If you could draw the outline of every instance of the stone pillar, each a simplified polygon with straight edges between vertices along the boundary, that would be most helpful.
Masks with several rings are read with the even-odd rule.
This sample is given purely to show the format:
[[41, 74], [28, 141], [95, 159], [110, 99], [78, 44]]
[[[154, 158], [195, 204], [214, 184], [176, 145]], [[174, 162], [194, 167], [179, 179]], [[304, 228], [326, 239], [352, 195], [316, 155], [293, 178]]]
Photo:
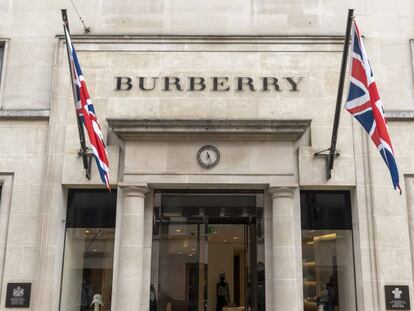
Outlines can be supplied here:
[[272, 234], [273, 240], [272, 251], [273, 259], [272, 263], [273, 271], [273, 307], [269, 310], [280, 311], [296, 311], [303, 310], [302, 299], [302, 290], [300, 284], [300, 271], [298, 271], [298, 266], [301, 262], [298, 258], [300, 252], [297, 246], [295, 237], [297, 234], [296, 226], [299, 219], [295, 214], [294, 195], [295, 187], [270, 187], [269, 191], [272, 195]]
[[144, 222], [145, 196], [148, 191], [147, 185], [121, 185], [123, 192], [123, 198], [122, 211], [118, 214], [121, 219], [116, 223], [120, 225], [119, 236], [119, 246], [117, 286], [116, 310], [129, 311], [135, 311], [140, 309], [142, 304], [143, 280], [144, 237]]

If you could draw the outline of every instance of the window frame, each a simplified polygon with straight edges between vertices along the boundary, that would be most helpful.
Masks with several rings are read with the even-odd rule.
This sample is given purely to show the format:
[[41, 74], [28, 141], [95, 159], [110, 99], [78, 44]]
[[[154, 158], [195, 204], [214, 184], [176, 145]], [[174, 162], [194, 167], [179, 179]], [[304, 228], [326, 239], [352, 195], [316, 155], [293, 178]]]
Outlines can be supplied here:
[[[1, 190], [0, 199], [0, 210], [2, 213], [2, 217], [6, 218], [5, 225], [2, 229], [0, 226], [0, 246], [4, 247], [3, 253], [4, 252], [2, 261], [0, 261], [0, 279], [3, 280], [4, 274], [4, 261], [6, 257], [7, 245], [7, 236], [9, 228], [10, 212], [11, 206], [11, 202], [13, 186], [13, 174], [0, 173], [0, 192]], [[0, 297], [2, 297], [2, 291], [3, 287], [0, 287]]]
[[412, 76], [414, 80], [414, 39], [410, 39], [409, 42], [411, 54], [411, 62]]
[[6, 38], [0, 38], [0, 48], [3, 48], [3, 56], [2, 61], [0, 64], [0, 109], [3, 109], [4, 97], [5, 81], [7, 65], [8, 54], [9, 46], [10, 39]]

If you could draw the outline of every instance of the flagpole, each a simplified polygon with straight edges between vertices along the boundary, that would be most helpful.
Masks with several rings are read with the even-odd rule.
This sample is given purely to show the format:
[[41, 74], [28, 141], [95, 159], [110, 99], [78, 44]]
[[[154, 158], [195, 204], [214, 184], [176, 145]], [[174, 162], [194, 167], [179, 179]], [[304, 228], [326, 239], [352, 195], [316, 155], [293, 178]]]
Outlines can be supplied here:
[[[77, 123], [80, 142], [80, 150], [78, 154], [82, 156], [83, 164], [86, 174], [87, 179], [91, 179], [91, 163], [92, 157], [88, 151], [86, 144], [84, 129], [79, 116], [76, 112], [76, 117]], [[66, 9], [61, 9], [62, 18], [65, 37], [66, 47], [68, 59], [69, 70], [71, 79], [71, 83], [75, 108], [76, 109], [77, 102], [76, 101], [77, 96], [75, 87], [73, 82], [74, 80], [73, 71], [71, 65], [70, 56], [70, 52], [69, 47], [66, 36], [66, 30], [70, 35], [69, 27], [69, 23], [68, 21]]]
[[329, 149], [329, 153], [326, 157], [326, 177], [328, 181], [331, 177], [331, 171], [333, 168], [335, 156], [339, 155], [336, 151], [336, 147], [338, 132], [339, 123], [342, 106], [342, 101], [344, 84], [347, 65], [350, 38], [351, 34], [351, 29], [353, 18], [354, 9], [349, 9], [348, 14], [345, 38], [342, 57], [342, 61], [341, 65], [336, 104], [334, 119], [331, 141], [331, 144]]

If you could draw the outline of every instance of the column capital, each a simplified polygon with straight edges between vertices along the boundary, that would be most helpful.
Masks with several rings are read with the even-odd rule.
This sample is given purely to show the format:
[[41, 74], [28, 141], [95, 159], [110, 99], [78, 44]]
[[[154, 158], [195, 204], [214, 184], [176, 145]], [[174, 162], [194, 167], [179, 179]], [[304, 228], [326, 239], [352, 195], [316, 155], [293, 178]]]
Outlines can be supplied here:
[[146, 193], [150, 192], [149, 191], [149, 186], [145, 183], [135, 183], [123, 182], [119, 182], [118, 185], [124, 192], [124, 196], [127, 197], [145, 197]]
[[294, 193], [297, 188], [296, 186], [274, 186], [270, 185], [268, 189], [268, 191], [272, 194], [272, 198], [285, 197], [293, 198], [294, 194]]

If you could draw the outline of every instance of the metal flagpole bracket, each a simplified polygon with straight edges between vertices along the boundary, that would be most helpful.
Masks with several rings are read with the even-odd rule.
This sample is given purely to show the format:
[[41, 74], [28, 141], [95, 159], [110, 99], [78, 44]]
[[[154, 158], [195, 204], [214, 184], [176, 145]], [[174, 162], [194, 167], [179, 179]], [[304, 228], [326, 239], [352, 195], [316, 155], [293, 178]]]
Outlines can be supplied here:
[[[325, 159], [326, 169], [326, 178], [328, 181], [331, 177], [331, 170], [329, 170], [329, 163], [331, 155], [330, 154], [330, 148], [328, 148], [315, 153], [314, 152], [314, 157], [324, 158]], [[334, 158], [338, 158], [340, 156], [340, 152], [339, 154], [335, 149], [334, 156]]]
[[[330, 148], [314, 153], [314, 157], [325, 157], [329, 156], [330, 152]], [[334, 157], [335, 155], [335, 159], [336, 158], [340, 156], [340, 152], [339, 154], [335, 149]]]
[[314, 156], [321, 156], [325, 157], [326, 161], [326, 178], [328, 181], [331, 177], [331, 172], [333, 168], [334, 163], [334, 159], [339, 156], [339, 154], [336, 149], [337, 140], [340, 117], [342, 107], [343, 87], [344, 89], [345, 75], [347, 66], [347, 62], [349, 49], [349, 45], [351, 37], [351, 29], [353, 18], [354, 9], [349, 9], [348, 12], [346, 30], [340, 72], [340, 76], [338, 86], [337, 96], [334, 119], [331, 139], [331, 143], [329, 148], [321, 151], [314, 154]]
[[89, 181], [91, 178], [91, 171], [93, 155], [92, 149], [91, 149], [87, 147], [85, 152], [81, 148], [78, 153], [78, 157], [82, 157], [82, 159], [87, 159], [87, 167], [85, 167], [85, 176]]

